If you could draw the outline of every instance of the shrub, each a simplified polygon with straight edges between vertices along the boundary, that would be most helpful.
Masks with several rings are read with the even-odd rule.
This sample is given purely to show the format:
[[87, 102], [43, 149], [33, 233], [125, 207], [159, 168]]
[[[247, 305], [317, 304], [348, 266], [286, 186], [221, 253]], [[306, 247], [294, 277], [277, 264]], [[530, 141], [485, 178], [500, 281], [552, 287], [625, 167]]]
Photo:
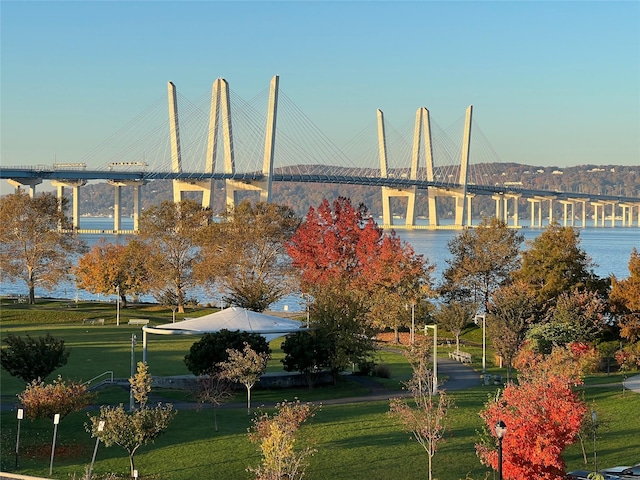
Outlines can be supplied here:
[[373, 369], [373, 375], [380, 378], [384, 378], [388, 379], [391, 378], [391, 369], [389, 365], [382, 363], [380, 364], [376, 364]]

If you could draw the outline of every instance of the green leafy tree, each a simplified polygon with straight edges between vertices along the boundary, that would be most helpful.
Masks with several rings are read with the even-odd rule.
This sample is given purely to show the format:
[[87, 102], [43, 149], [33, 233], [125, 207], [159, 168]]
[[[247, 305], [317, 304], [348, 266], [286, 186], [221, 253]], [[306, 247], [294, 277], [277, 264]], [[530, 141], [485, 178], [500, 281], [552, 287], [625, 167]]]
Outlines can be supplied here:
[[263, 335], [238, 330], [234, 331], [223, 329], [217, 332], [205, 334], [202, 338], [191, 346], [189, 354], [186, 355], [184, 360], [187, 367], [193, 374], [197, 375], [214, 374], [220, 372], [219, 364], [227, 360], [228, 356], [227, 349], [242, 350], [246, 342], [255, 352], [269, 354], [270, 348]]
[[33, 338], [27, 334], [24, 338], [9, 333], [3, 342], [7, 345], [0, 350], [0, 362], [3, 368], [13, 376], [17, 377], [28, 383], [38, 379], [43, 380], [56, 369], [66, 364], [71, 351], [65, 347], [64, 340], [54, 338], [49, 332], [43, 337]]
[[304, 477], [309, 457], [317, 451], [311, 447], [297, 448], [300, 427], [306, 421], [314, 416], [317, 409], [311, 404], [302, 404], [298, 401], [292, 402], [284, 402], [276, 405], [276, 412], [272, 415], [265, 413], [256, 416], [249, 433], [249, 439], [254, 443], [258, 444], [261, 455], [261, 463], [259, 467], [249, 467], [248, 471], [254, 474], [256, 480], [299, 480]]
[[506, 223], [494, 217], [483, 219], [477, 228], [465, 230], [449, 241], [448, 246], [451, 256], [447, 261], [448, 266], [443, 274], [443, 283], [440, 288], [441, 294], [446, 300], [453, 299], [475, 303], [479, 305], [488, 306], [491, 293], [496, 289], [510, 282], [514, 271], [518, 269], [520, 262], [519, 250], [523, 240], [523, 235], [508, 227]]
[[452, 300], [450, 303], [440, 305], [434, 316], [438, 325], [454, 334], [456, 341], [456, 349], [459, 353], [460, 348], [459, 341], [460, 335], [465, 327], [473, 321], [477, 309], [475, 305]]
[[376, 347], [373, 339], [375, 332], [371, 326], [362, 315], [363, 309], [361, 299], [356, 295], [352, 295], [336, 287], [336, 289], [325, 289], [317, 293], [314, 303], [310, 307], [311, 328], [330, 345], [328, 364], [329, 370], [335, 382], [339, 380], [342, 373], [357, 365], [361, 370], [365, 370], [372, 366]]
[[583, 342], [592, 342], [603, 331], [606, 326], [605, 311], [606, 306], [605, 302], [596, 291], [586, 291], [572, 290], [574, 291], [561, 293], [550, 312], [551, 322], [566, 324], [570, 326], [573, 333], [572, 341]]
[[428, 479], [432, 479], [432, 465], [438, 444], [444, 440], [448, 412], [454, 406], [453, 399], [442, 390], [435, 392], [433, 382], [433, 373], [429, 368], [430, 351], [428, 345], [415, 345], [407, 353], [407, 357], [413, 368], [412, 378], [405, 385], [411, 395], [411, 402], [404, 398], [395, 398], [390, 401], [390, 415], [399, 421], [405, 430], [411, 432], [415, 440], [421, 445], [428, 455]]
[[511, 379], [512, 362], [525, 339], [528, 329], [535, 320], [537, 311], [535, 299], [517, 280], [515, 283], [502, 287], [493, 293], [486, 320], [487, 334], [497, 352], [503, 357], [507, 367], [507, 382]]
[[222, 291], [224, 302], [251, 310], [261, 312], [296, 288], [285, 246], [301, 222], [292, 209], [287, 206], [261, 202], [254, 204], [244, 200], [237, 206], [226, 211], [224, 215], [224, 221], [212, 223], [201, 234], [202, 254], [196, 268], [197, 277], [208, 284], [215, 285]]
[[85, 252], [86, 246], [73, 231], [70, 221], [64, 214], [65, 200], [60, 201], [51, 193], [40, 194], [32, 198], [21, 190], [0, 198], [0, 278], [4, 281], [14, 282], [20, 280], [25, 282], [29, 291], [29, 304], [35, 304], [35, 286], [51, 290], [68, 277], [72, 268], [72, 255]]
[[56, 414], [60, 414], [61, 418], [66, 417], [69, 413], [76, 412], [90, 405], [95, 398], [95, 395], [88, 391], [85, 384], [73, 382], [66, 382], [59, 376], [52, 383], [48, 384], [40, 380], [34, 380], [28, 384], [25, 390], [17, 396], [24, 408], [26, 417], [32, 420], [43, 418], [51, 418]]
[[251, 404], [251, 390], [260, 377], [266, 369], [267, 362], [271, 356], [267, 353], [259, 353], [253, 350], [248, 343], [245, 342], [242, 351], [231, 349], [227, 349], [228, 359], [218, 364], [221, 378], [244, 385], [247, 392], [247, 414], [250, 414]]
[[146, 209], [140, 220], [139, 237], [146, 245], [150, 254], [147, 266], [150, 274], [150, 283], [152, 290], [160, 294], [170, 289], [174, 294], [177, 302], [178, 312], [183, 313], [188, 289], [194, 286], [194, 266], [200, 258], [200, 252], [199, 241], [201, 233], [211, 221], [211, 212], [202, 208], [198, 203], [192, 200], [185, 200], [178, 203], [164, 202], [158, 206], [153, 206]]
[[580, 246], [579, 231], [571, 227], [561, 227], [557, 224], [552, 224], [545, 228], [543, 232], [533, 240], [528, 242], [528, 246], [522, 253], [522, 266], [513, 276], [522, 281], [524, 286], [535, 296], [540, 311], [544, 313], [550, 310], [555, 304], [556, 299], [564, 292], [569, 292], [575, 289], [585, 289], [594, 290], [601, 285], [593, 271], [594, 265], [588, 255]]
[[285, 354], [285, 358], [281, 360], [284, 366], [285, 371], [296, 371], [304, 374], [309, 388], [313, 387], [316, 381], [318, 374], [324, 370], [330, 368], [331, 364], [330, 360], [333, 349], [332, 343], [329, 337], [324, 336], [316, 330], [311, 331], [306, 331], [296, 332], [287, 336], [281, 346], [282, 349]]
[[141, 361], [138, 365], [137, 375], [130, 379], [138, 406], [133, 412], [127, 413], [122, 404], [115, 406], [101, 406], [99, 416], [89, 416], [90, 423], [85, 425], [85, 429], [94, 437], [99, 438], [107, 447], [117, 445], [125, 449], [129, 453], [130, 470], [132, 478], [135, 468], [134, 457], [139, 448], [155, 441], [155, 439], [165, 432], [176, 413], [172, 404], [163, 404], [159, 403], [154, 407], [147, 406], [147, 402], [151, 378], [144, 364]]

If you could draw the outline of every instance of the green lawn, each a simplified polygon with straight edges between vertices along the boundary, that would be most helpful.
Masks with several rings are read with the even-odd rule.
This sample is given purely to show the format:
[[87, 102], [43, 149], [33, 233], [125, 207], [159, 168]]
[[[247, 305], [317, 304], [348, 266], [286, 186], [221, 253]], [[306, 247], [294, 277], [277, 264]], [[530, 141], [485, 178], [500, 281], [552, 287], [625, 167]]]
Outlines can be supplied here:
[[[321, 405], [330, 399], [362, 395], [365, 388], [352, 382], [312, 389], [257, 390], [252, 394], [253, 406], [297, 398], [320, 405], [319, 413], [302, 428], [305, 436], [319, 450], [311, 459], [306, 478], [313, 480], [344, 478], [358, 480], [426, 478], [427, 455], [388, 415], [388, 401]], [[233, 401], [239, 403], [217, 409], [219, 431], [213, 431], [213, 410], [181, 409], [166, 433], [152, 445], [142, 447], [136, 456], [136, 465], [142, 477], [160, 480], [223, 479], [249, 479], [246, 468], [259, 462], [258, 452], [245, 435], [251, 419], [244, 408], [245, 396], [241, 390]], [[130, 371], [131, 333], [140, 333], [140, 327], [115, 326], [115, 305], [90, 304], [71, 308], [50, 302], [43, 306], [3, 305], [0, 323], [2, 337], [8, 333], [40, 335], [48, 331], [64, 340], [73, 349], [68, 364], [56, 372], [66, 377], [85, 380], [111, 369], [117, 377], [128, 377]], [[600, 466], [637, 463], [640, 449], [640, 394], [621, 391], [619, 375], [589, 377], [580, 391], [590, 408], [596, 408], [600, 425], [598, 443], [598, 462]], [[450, 412], [449, 431], [434, 460], [434, 476], [442, 480], [483, 479], [489, 471], [478, 462], [474, 449], [481, 423], [478, 413], [495, 387], [480, 387], [452, 393], [457, 407]], [[60, 423], [52, 479], [79, 478], [91, 460], [95, 442], [84, 430], [87, 412], [69, 415]], [[41, 420], [33, 422], [25, 420], [21, 423], [21, 444], [18, 473], [48, 477], [53, 429], [50, 421]], [[182, 359], [196, 337], [170, 337], [154, 336], [149, 347], [150, 372], [155, 375], [179, 375], [188, 373]], [[3, 409], [0, 418], [0, 466], [3, 471], [15, 471], [15, 445], [17, 421], [14, 412]], [[127, 477], [128, 461], [124, 449], [100, 445], [94, 472], [103, 476], [111, 472]], [[378, 360], [390, 366], [392, 377], [380, 382], [393, 390], [410, 375], [410, 368], [399, 352], [383, 350]], [[150, 318], [155, 324], [170, 321], [171, 312], [150, 308], [127, 311], [123, 318]], [[3, 402], [12, 399], [24, 386], [3, 371], [0, 380]], [[128, 403], [128, 394], [124, 389], [113, 387], [100, 392], [99, 403]], [[581, 445], [573, 445], [565, 454], [568, 469], [585, 468]], [[153, 393], [164, 401], [181, 402], [191, 400], [185, 392], [157, 389]], [[271, 372], [281, 369], [279, 342], [273, 342], [274, 356], [268, 367]], [[88, 315], [107, 319], [107, 325], [86, 327], [80, 321]], [[481, 369], [481, 349], [475, 345], [462, 347], [473, 354], [474, 368]], [[585, 446], [591, 469], [593, 461], [593, 438], [588, 437]], [[470, 341], [476, 343], [477, 329], [468, 332]], [[504, 373], [487, 361], [491, 372]], [[440, 355], [447, 356], [447, 347], [443, 347]], [[141, 345], [136, 352], [141, 360]]]

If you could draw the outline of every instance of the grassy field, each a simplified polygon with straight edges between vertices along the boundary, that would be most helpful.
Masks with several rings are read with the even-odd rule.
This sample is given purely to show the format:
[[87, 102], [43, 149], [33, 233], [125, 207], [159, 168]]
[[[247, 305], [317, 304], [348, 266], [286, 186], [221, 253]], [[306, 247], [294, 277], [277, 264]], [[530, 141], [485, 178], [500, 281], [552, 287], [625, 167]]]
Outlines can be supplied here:
[[[388, 401], [330, 404], [328, 400], [363, 395], [367, 390], [350, 380], [339, 385], [312, 389], [256, 390], [252, 395], [253, 405], [269, 404], [296, 397], [320, 405], [319, 413], [302, 429], [306, 441], [312, 442], [319, 452], [311, 459], [306, 478], [311, 480], [334, 479], [409, 479], [426, 477], [427, 455], [388, 415]], [[1, 336], [7, 333], [41, 335], [48, 331], [64, 340], [73, 349], [68, 364], [54, 373], [78, 380], [86, 380], [108, 370], [118, 377], [129, 377], [132, 333], [141, 334], [140, 328], [126, 325], [128, 318], [149, 318], [154, 325], [171, 321], [171, 312], [152, 306], [135, 307], [122, 313], [121, 326], [115, 327], [115, 305], [90, 303], [77, 305], [55, 302], [45, 302], [32, 308], [23, 304], [4, 304], [0, 313]], [[240, 392], [231, 404], [218, 409], [218, 432], [213, 429], [213, 410], [181, 408], [167, 432], [152, 445], [142, 447], [136, 455], [136, 465], [142, 477], [160, 480], [215, 479], [249, 479], [246, 467], [259, 463], [259, 454], [245, 435], [251, 419], [243, 405], [245, 395]], [[14, 411], [3, 408], [0, 419], [0, 465], [2, 470], [57, 479], [79, 478], [91, 460], [95, 442], [84, 429], [88, 414], [95, 414], [94, 410], [72, 414], [59, 425], [53, 476], [48, 476], [53, 428], [51, 421], [22, 421], [19, 467], [15, 469], [15, 443], [17, 423]], [[600, 426], [598, 444], [598, 463], [601, 467], [640, 462], [640, 395], [621, 391], [619, 375], [588, 377], [581, 394], [590, 407], [597, 409]], [[496, 387], [479, 387], [452, 393], [457, 406], [450, 414], [450, 429], [434, 460], [434, 476], [440, 480], [483, 479], [493, 474], [479, 463], [474, 447], [481, 424], [478, 412]], [[149, 346], [150, 373], [161, 376], [189, 374], [182, 360], [196, 337], [173, 337], [153, 336]], [[98, 476], [113, 472], [128, 478], [128, 461], [124, 449], [100, 445], [94, 470]], [[380, 361], [388, 365], [392, 374], [390, 379], [378, 379], [393, 392], [410, 374], [410, 368], [400, 353], [385, 349], [380, 354]], [[13, 401], [24, 385], [3, 371], [0, 380], [3, 404]], [[465, 333], [465, 350], [473, 354], [474, 368], [481, 369], [481, 350], [477, 345], [480, 332], [474, 328]], [[128, 394], [124, 389], [113, 387], [100, 392], [98, 403], [128, 403]], [[586, 468], [580, 444], [570, 447], [565, 454], [568, 469]], [[182, 391], [156, 390], [153, 397], [181, 405], [192, 398]], [[274, 342], [269, 371], [281, 370], [279, 342]], [[84, 326], [82, 318], [105, 318], [106, 326]], [[593, 438], [588, 437], [585, 444], [590, 469], [593, 464]], [[206, 309], [187, 313], [191, 317], [210, 312]], [[490, 372], [505, 374], [489, 361]], [[447, 356], [446, 346], [439, 355]], [[141, 359], [141, 345], [136, 354]]]

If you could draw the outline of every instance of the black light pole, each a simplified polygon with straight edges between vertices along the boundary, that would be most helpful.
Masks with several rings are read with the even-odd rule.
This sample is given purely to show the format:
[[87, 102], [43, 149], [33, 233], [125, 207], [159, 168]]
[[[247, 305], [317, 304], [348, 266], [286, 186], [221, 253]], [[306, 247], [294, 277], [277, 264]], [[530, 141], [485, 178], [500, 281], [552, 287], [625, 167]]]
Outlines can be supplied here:
[[496, 436], [498, 440], [498, 479], [503, 480], [502, 469], [502, 441], [505, 434], [506, 434], [507, 428], [506, 424], [500, 419], [495, 426], [495, 430]]

